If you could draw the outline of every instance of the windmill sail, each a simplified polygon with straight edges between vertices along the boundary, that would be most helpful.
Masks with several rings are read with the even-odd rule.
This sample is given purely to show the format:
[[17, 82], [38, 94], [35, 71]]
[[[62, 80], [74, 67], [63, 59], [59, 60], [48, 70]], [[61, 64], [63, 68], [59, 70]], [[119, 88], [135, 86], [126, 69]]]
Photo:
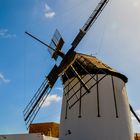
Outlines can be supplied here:
[[[59, 66], [58, 67], [55, 65], [52, 70], [46, 78], [45, 80], [30, 102], [27, 106], [24, 111], [24, 119], [27, 126], [29, 126], [32, 122], [37, 114], [41, 106], [49, 94], [57, 79], [64, 74], [65, 75], [67, 76], [67, 69], [70, 68], [75, 76], [77, 77], [79, 83], [84, 87], [85, 91], [86, 92], [72, 104], [71, 103], [71, 107], [75, 105], [87, 92], [89, 92], [91, 87], [89, 88], [86, 84], [86, 83], [83, 79], [83, 77], [79, 75], [79, 71], [77, 71], [77, 69], [72, 63], [73, 60], [72, 59], [75, 55], [74, 49], [75, 49], [87, 32], [93, 24], [102, 11], [104, 7], [105, 7], [109, 0], [101, 0], [100, 2], [87, 21], [84, 25], [80, 30], [80, 31], [75, 38], [71, 44], [72, 46], [66, 54], [64, 54], [61, 50], [64, 43], [64, 41], [60, 34], [58, 30], [56, 30], [52, 39], [50, 45], [48, 45], [39, 39], [27, 32], [24, 32], [27, 34], [44, 45], [48, 47], [52, 57], [53, 58], [56, 60], [58, 56], [62, 56], [62, 60]], [[81, 64], [81, 70], [84, 71], [84, 70]], [[70, 100], [70, 99], [71, 98], [67, 99]]]
[[56, 68], [59, 68], [55, 65], [51, 71], [42, 84], [27, 106], [26, 107], [24, 111], [23, 111], [25, 123], [28, 129], [29, 126], [32, 122], [36, 116], [39, 110], [46, 99], [48, 95], [49, 95], [52, 88], [58, 78], [58, 69]]
[[91, 15], [88, 19], [84, 26], [83, 26], [81, 30], [85, 32], [87, 32], [96, 20], [106, 5], [109, 1], [110, 0], [101, 0], [100, 2], [95, 9]]
[[80, 30], [79, 32], [71, 44], [72, 46], [71, 50], [70, 48], [71, 51], [75, 49], [82, 39], [93, 24], [101, 13], [104, 8], [108, 2], [110, 0], [101, 0], [100, 2], [95, 9], [91, 15], [88, 19], [86, 23], [84, 25]]
[[46, 98], [49, 94], [51, 90], [51, 88], [50, 88], [47, 80], [44, 80], [44, 81], [38, 90], [29, 103], [26, 107], [24, 111], [23, 110], [24, 115], [24, 119], [27, 127], [28, 129], [29, 124], [32, 123], [32, 122], [37, 114], [41, 106], [45, 100]]
[[48, 48], [50, 55], [51, 53], [52, 59], [53, 57], [56, 61], [58, 57], [58, 54], [62, 48], [64, 43], [64, 41], [61, 35], [57, 29], [56, 30], [54, 34], [50, 43], [50, 47], [54, 49], [55, 50], [53, 50], [49, 48]]

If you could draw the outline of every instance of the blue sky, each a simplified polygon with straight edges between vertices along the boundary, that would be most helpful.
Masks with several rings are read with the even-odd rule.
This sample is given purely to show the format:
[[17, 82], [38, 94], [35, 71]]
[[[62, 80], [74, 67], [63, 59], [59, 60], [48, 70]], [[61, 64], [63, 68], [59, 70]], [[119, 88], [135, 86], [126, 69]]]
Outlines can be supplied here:
[[[22, 112], [25, 106], [43, 81], [45, 76], [53, 66], [56, 63], [51, 59], [46, 47], [37, 42], [23, 33], [28, 31], [36, 35], [44, 41], [49, 43], [52, 36], [56, 28], [60, 31], [65, 40], [65, 44], [63, 50], [65, 52], [69, 49], [71, 41], [72, 41], [76, 34], [83, 25], [99, 1], [99, 0], [57, 0], [21, 0], [23, 1], [15, 0], [0, 0], [0, 134], [11, 133], [20, 133], [27, 132], [23, 119], [23, 115]], [[78, 52], [90, 54], [94, 55], [103, 61], [128, 77], [127, 89], [129, 101], [132, 105], [138, 114], [140, 114], [140, 104], [139, 83], [140, 76], [139, 72], [140, 66], [140, 13], [140, 0], [110, 0], [109, 4], [106, 7], [101, 15], [88, 33], [82, 41], [77, 49]], [[59, 121], [62, 91], [61, 80], [59, 80], [53, 90], [49, 99], [43, 107], [36, 118], [35, 122], [42, 121]], [[140, 132], [140, 126], [133, 117], [134, 132]]]

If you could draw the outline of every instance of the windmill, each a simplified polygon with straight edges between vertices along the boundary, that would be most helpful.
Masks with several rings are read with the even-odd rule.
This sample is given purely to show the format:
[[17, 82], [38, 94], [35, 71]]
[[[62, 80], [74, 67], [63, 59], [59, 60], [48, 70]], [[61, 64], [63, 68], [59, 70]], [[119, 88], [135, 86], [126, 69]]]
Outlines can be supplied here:
[[61, 113], [60, 132], [60, 140], [70, 140], [74, 139], [85, 140], [85, 139], [92, 140], [94, 139], [99, 140], [103, 139], [105, 137], [109, 140], [132, 140], [131, 130], [130, 109], [140, 123], [139, 117], [135, 113], [133, 109], [128, 103], [125, 87], [125, 83], [127, 82], [127, 77], [111, 68], [99, 60], [95, 57], [82, 54], [78, 53], [74, 51], [80, 42], [89, 30], [107, 4], [109, 0], [101, 0], [86, 22], [72, 42], [71, 47], [66, 54], [61, 51], [64, 41], [60, 34], [58, 30], [56, 30], [50, 44], [50, 46], [28, 32], [24, 32], [44, 45], [48, 47], [49, 51], [51, 54], [52, 58], [56, 60], [60, 56], [62, 60], [59, 66], [55, 65], [50, 72], [46, 77], [44, 81], [23, 112], [25, 122], [28, 128], [33, 121], [37, 114], [41, 106], [47, 97], [50, 93], [58, 78], [62, 77], [64, 88]]

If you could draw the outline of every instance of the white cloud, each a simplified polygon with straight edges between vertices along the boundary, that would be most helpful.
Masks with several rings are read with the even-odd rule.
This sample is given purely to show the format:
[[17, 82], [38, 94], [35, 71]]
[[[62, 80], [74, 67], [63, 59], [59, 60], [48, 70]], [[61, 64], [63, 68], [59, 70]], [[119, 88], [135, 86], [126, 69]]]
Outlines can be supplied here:
[[51, 18], [55, 16], [55, 12], [46, 12], [45, 15], [46, 18]]
[[46, 11], [50, 11], [51, 9], [47, 3], [46, 2], [45, 7]]
[[0, 84], [1, 82], [5, 83], [9, 83], [10, 81], [10, 80], [5, 78], [3, 74], [0, 73]]
[[59, 96], [55, 94], [51, 95], [50, 95], [46, 98], [45, 102], [44, 102], [42, 107], [47, 107], [51, 105], [53, 103], [55, 103], [61, 101], [62, 98]]
[[[140, 124], [139, 123], [136, 119], [132, 113], [131, 116], [133, 127], [135, 133], [138, 132], [140, 132]], [[140, 110], [137, 110], [135, 111], [139, 118], [140, 118]]]
[[63, 87], [57, 87], [55, 88], [61, 92], [63, 92]]
[[9, 33], [8, 29], [1, 28], [0, 31], [0, 38], [12, 38], [17, 36], [14, 34]]
[[45, 5], [45, 17], [48, 18], [53, 18], [55, 16], [55, 12], [51, 9], [47, 3]]

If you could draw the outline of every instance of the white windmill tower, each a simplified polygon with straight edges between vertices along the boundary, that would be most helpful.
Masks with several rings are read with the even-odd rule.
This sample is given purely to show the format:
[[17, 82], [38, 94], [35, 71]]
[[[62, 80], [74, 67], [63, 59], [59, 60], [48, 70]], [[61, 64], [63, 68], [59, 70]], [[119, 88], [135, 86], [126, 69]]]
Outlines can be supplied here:
[[[64, 92], [63, 96], [61, 117], [60, 130], [60, 140], [71, 140], [73, 139], [78, 140], [99, 140], [103, 139], [108, 140], [133, 140], [133, 137], [131, 127], [130, 112], [127, 95], [125, 85], [126, 81], [127, 83], [127, 78], [123, 75], [114, 70], [108, 66], [104, 64], [96, 58], [91, 56], [87, 56], [82, 54], [76, 54], [73, 60], [72, 65], [74, 66], [84, 82], [86, 86], [86, 88], [80, 83], [77, 77], [76, 77], [71, 69], [68, 69], [63, 77], [64, 88]], [[90, 92], [87, 91], [90, 90]]]
[[50, 72], [46, 78], [43, 83], [27, 106], [24, 111], [24, 119], [28, 128], [31, 123], [32, 123], [40, 108], [43, 103], [49, 94], [54, 85], [58, 78], [58, 77], [62, 77], [64, 87], [64, 91], [63, 95], [61, 115], [60, 130], [60, 140], [103, 140], [101, 139], [110, 140], [133, 140], [132, 129], [131, 131], [130, 109], [140, 123], [139, 119], [129, 104], [125, 87], [125, 83], [127, 82], [127, 77], [111, 68], [94, 57], [83, 54], [79, 54], [74, 51], [80, 42], [102, 11], [108, 2], [108, 0], [101, 0], [83, 27], [82, 27], [72, 43], [71, 44], [72, 46], [66, 54], [60, 51], [64, 43], [64, 42], [57, 29], [53, 37], [50, 45], [48, 45], [32, 35], [26, 31], [26, 35], [27, 34], [40, 42], [48, 47], [51, 53], [53, 58], [56, 60], [58, 56], [62, 56], [62, 60], [59, 66], [55, 65]]

